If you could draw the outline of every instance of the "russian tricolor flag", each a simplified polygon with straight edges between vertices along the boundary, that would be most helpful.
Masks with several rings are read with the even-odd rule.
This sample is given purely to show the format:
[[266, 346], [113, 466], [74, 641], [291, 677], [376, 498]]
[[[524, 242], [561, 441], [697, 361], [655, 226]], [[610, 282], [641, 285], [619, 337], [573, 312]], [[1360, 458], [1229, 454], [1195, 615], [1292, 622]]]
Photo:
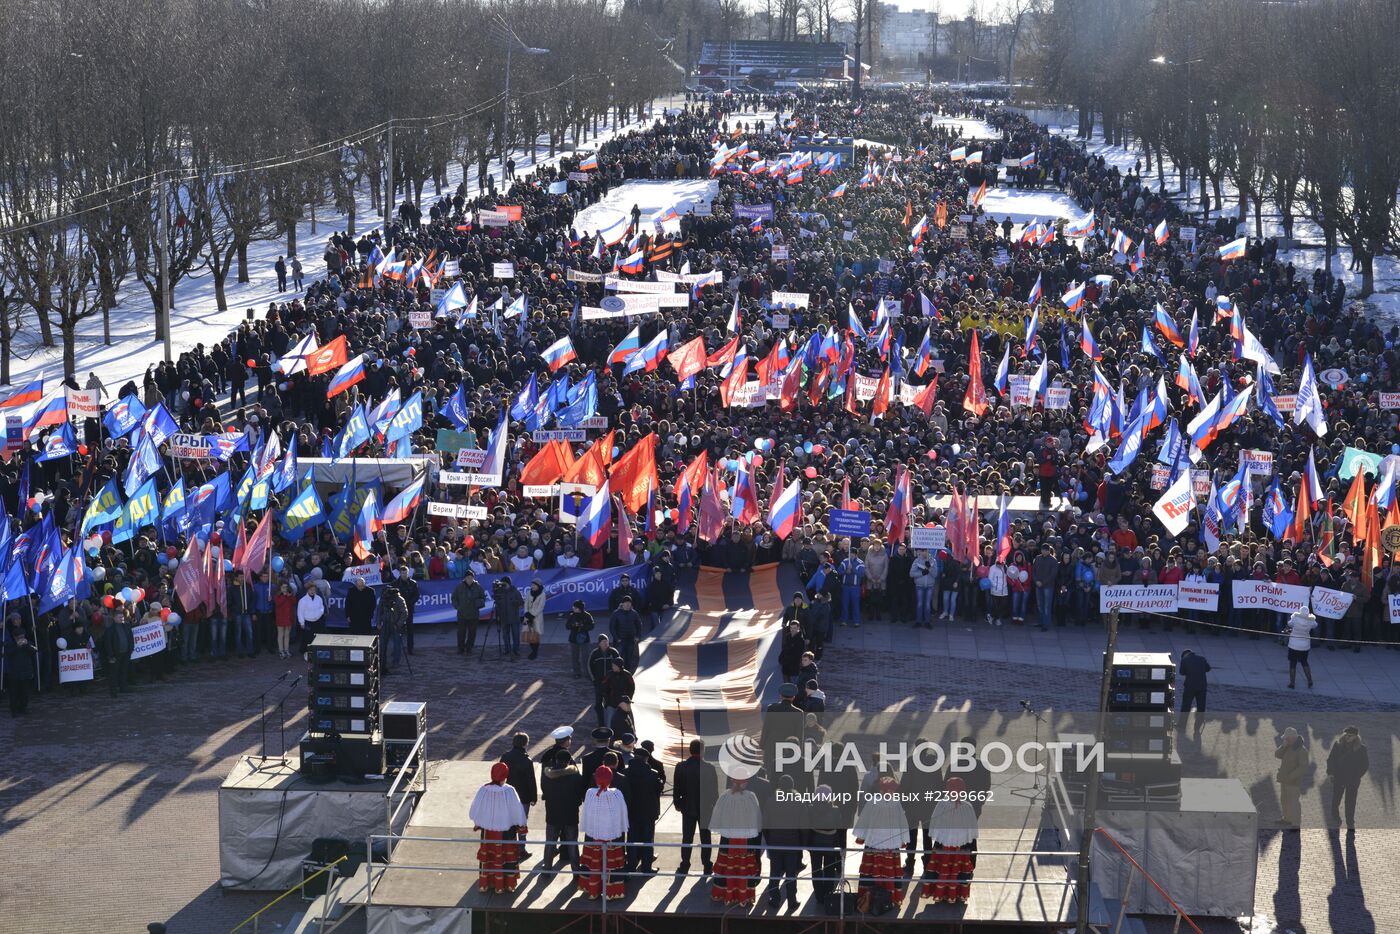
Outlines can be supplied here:
[[609, 539], [611, 522], [611, 496], [607, 480], [585, 504], [583, 510], [578, 519], [578, 534], [594, 548], [601, 548]]
[[13, 392], [0, 402], [0, 409], [30, 405], [39, 402], [44, 396], [44, 378], [40, 377]]
[[801, 480], [793, 480], [772, 503], [768, 518], [768, 523], [773, 532], [780, 540], [784, 540], [795, 531], [801, 520], [802, 511], [801, 496]]
[[337, 372], [331, 381], [327, 389], [327, 399], [332, 398], [366, 378], [364, 354], [360, 354], [345, 363]]
[[26, 437], [31, 433], [46, 427], [57, 426], [68, 422], [68, 411], [65, 391], [58, 391], [34, 411], [24, 426], [24, 433]]
[[1226, 261], [1243, 258], [1245, 256], [1247, 244], [1247, 237], [1242, 237], [1220, 246], [1218, 252], [1219, 259]]
[[408, 518], [421, 500], [424, 484], [424, 477], [420, 476], [392, 499], [385, 507], [379, 521], [380, 527], [396, 524]]
[[555, 372], [577, 358], [575, 350], [569, 337], [566, 335], [541, 352], [541, 356], [547, 364], [551, 373]]
[[1042, 299], [1042, 278], [1039, 274], [1027, 298], [1027, 304], [1034, 306]]
[[636, 352], [641, 349], [640, 334], [640, 325], [637, 325], [612, 350], [609, 360], [610, 365], [624, 363]]
[[1162, 245], [1166, 243], [1169, 238], [1169, 228], [1165, 219], [1158, 223], [1154, 229], [1153, 233], [1155, 241], [1158, 245]]
[[1077, 312], [1081, 310], [1084, 304], [1085, 288], [1085, 284], [1078, 284], [1071, 287], [1062, 297], [1062, 302], [1070, 312]]
[[579, 171], [593, 171], [599, 169], [599, 163], [596, 153], [583, 159], [579, 164]]
[[1179, 349], [1185, 347], [1186, 342], [1175, 323], [1159, 302], [1156, 303], [1154, 314], [1154, 324], [1167, 340]]
[[364, 500], [354, 526], [353, 543], [353, 552], [361, 560], [367, 560], [372, 554], [372, 539], [381, 527], [379, 519], [376, 491], [370, 488]]
[[1081, 332], [1080, 347], [1082, 352], [1091, 359], [1096, 361], [1101, 359], [1101, 354], [1095, 339], [1087, 323], [1087, 320], [1081, 317]]

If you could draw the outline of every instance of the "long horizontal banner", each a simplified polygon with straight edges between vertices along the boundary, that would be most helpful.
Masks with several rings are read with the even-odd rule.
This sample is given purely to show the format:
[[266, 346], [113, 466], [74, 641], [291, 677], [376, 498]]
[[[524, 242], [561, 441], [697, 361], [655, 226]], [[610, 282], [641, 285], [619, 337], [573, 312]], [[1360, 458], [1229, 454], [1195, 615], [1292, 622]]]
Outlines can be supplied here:
[[[575, 600], [582, 600], [589, 611], [607, 610], [609, 594], [619, 586], [622, 574], [631, 574], [634, 586], [645, 596], [648, 576], [635, 567], [621, 566], [602, 570], [554, 569], [541, 571], [478, 575], [477, 580], [486, 591], [487, 601], [481, 616], [486, 617], [494, 613], [494, 601], [491, 595], [494, 581], [507, 578], [524, 597], [535, 578], [543, 581], [546, 597], [546, 615], [564, 614], [570, 611]], [[460, 582], [456, 580], [427, 580], [419, 582], [419, 594], [414, 614], [414, 624], [455, 622], [456, 614], [451, 598], [452, 592]], [[345, 613], [345, 598], [352, 585], [342, 581], [332, 581], [326, 617], [327, 626], [344, 627], [348, 625]], [[606, 620], [600, 620], [599, 632], [606, 630]]]
[[1332, 619], [1340, 619], [1344, 617], [1354, 598], [1352, 594], [1328, 588], [1285, 584], [1267, 581], [1245, 580], [1234, 582], [1232, 586], [1232, 605], [1238, 609], [1261, 609], [1282, 613], [1291, 613], [1301, 606], [1311, 605], [1313, 612], [1319, 616]]
[[1152, 612], [1159, 613], [1172, 613], [1178, 610], [1214, 611], [1218, 608], [1219, 588], [1218, 583], [1194, 582], [1182, 582], [1178, 584], [1141, 585], [1137, 584], [1105, 586], [1099, 589], [1100, 611], [1105, 613], [1116, 607], [1122, 613]]

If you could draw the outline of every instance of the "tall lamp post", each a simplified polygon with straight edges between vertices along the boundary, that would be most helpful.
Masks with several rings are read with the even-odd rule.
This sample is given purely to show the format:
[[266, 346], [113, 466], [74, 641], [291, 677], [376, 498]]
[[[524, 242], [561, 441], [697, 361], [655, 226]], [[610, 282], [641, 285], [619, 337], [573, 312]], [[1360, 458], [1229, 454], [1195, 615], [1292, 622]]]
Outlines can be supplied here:
[[504, 86], [504, 95], [499, 158], [502, 170], [502, 188], [505, 188], [505, 164], [507, 160], [507, 145], [510, 110], [510, 79], [512, 54], [515, 47], [519, 46], [526, 55], [540, 56], [549, 54], [549, 49], [527, 46], [498, 13], [495, 22], [491, 29], [493, 37], [506, 46], [506, 60]]

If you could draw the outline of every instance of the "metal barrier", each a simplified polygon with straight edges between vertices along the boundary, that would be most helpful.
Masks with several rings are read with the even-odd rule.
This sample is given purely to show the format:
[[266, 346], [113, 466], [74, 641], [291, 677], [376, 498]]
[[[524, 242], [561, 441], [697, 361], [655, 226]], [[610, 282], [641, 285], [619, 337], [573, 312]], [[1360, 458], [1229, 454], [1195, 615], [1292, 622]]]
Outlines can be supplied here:
[[[443, 872], [461, 872], [480, 875], [483, 871], [479, 865], [459, 866], [402, 864], [390, 862], [376, 865], [369, 857], [373, 854], [375, 841], [383, 840], [391, 860], [396, 842], [455, 843], [474, 846], [483, 843], [479, 837], [432, 837], [389, 833], [368, 835], [365, 843], [367, 858], [366, 908], [372, 907], [377, 873], [380, 881], [388, 870]], [[518, 841], [521, 846], [553, 844], [559, 851], [591, 845], [601, 847], [603, 856], [600, 882], [604, 891], [610, 879], [651, 878], [661, 877], [686, 878], [680, 873], [625, 871], [616, 874], [607, 869], [607, 855], [614, 848], [673, 849], [699, 849], [696, 843], [568, 841], [525, 838]], [[862, 883], [889, 881], [881, 877], [847, 876], [844, 868], [851, 850], [847, 847], [764, 846], [761, 851], [837, 854], [836, 877], [820, 877], [823, 882], [830, 881], [835, 892], [848, 891], [852, 883], [858, 888]], [[1044, 881], [1021, 878], [973, 878], [965, 881], [973, 885], [1010, 885], [1035, 888], [1046, 887], [1063, 889], [1062, 900], [1068, 897], [1074, 880], [1067, 871], [1063, 880]], [[976, 857], [1006, 857], [1030, 860], [1063, 859], [1078, 855], [1073, 851], [977, 850]], [[556, 869], [536, 866], [530, 873], [552, 876], [577, 874], [568, 866]], [[791, 880], [816, 882], [816, 874], [798, 873]], [[608, 898], [602, 897], [600, 914], [609, 914]], [[759, 881], [780, 879], [784, 885], [789, 877], [760, 876]], [[845, 899], [837, 899], [840, 903], [839, 919], [845, 919]], [[709, 879], [755, 878], [712, 874]], [[709, 848], [718, 851], [722, 845], [715, 841]], [[907, 880], [901, 875], [897, 881], [902, 884]], [[912, 884], [920, 884], [921, 880], [914, 878]]]
[[[386, 808], [386, 831], [390, 834], [394, 832], [395, 823], [405, 803], [413, 799], [413, 783], [420, 783], [419, 792], [427, 792], [427, 766], [426, 744], [427, 732], [421, 732], [408, 753], [404, 766], [400, 768], [385, 796]], [[410, 764], [414, 765], [413, 779], [396, 806], [393, 800], [408, 770]]]
[[1130, 863], [1131, 868], [1126, 876], [1119, 913], [1113, 929], [1114, 934], [1120, 931], [1127, 912], [1127, 900], [1135, 873], [1140, 873], [1171, 906], [1176, 915], [1171, 934], [1178, 934], [1181, 923], [1184, 919], [1195, 934], [1202, 934], [1202, 929], [1176, 903], [1162, 887], [1126, 850], [1117, 840], [1102, 827], [1096, 827], [1094, 833], [1103, 837]]
[[[327, 883], [327, 894], [328, 896], [338, 874], [337, 866], [349, 858], [346, 856], [341, 856], [309, 876], [305, 877], [283, 892], [261, 909], [231, 930], [230, 934], [235, 934], [251, 922], [253, 926], [253, 934], [258, 934], [260, 927], [260, 917], [267, 911], [280, 902], [292, 893], [303, 887], [309, 882], [323, 874], [330, 872], [331, 876]], [[323, 910], [321, 924], [324, 929], [326, 907], [329, 899], [323, 899]]]

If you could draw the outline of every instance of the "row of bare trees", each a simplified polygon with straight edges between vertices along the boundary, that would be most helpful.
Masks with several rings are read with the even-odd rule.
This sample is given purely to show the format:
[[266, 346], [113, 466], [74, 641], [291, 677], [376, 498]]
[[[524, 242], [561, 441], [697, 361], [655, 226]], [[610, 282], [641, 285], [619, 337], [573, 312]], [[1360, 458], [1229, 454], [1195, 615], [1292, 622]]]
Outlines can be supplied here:
[[1091, 136], [1098, 116], [1105, 137], [1119, 143], [1136, 141], [1148, 152], [1147, 169], [1155, 165], [1161, 183], [1164, 159], [1179, 169], [1178, 188], [1199, 182], [1201, 208], [1224, 212], [1226, 184], [1235, 190], [1240, 221], [1252, 218], [1255, 236], [1262, 236], [1265, 210], [1279, 215], [1287, 232], [1297, 217], [1311, 218], [1322, 230], [1329, 257], [1340, 242], [1351, 249], [1360, 267], [1363, 297], [1374, 290], [1374, 258], [1395, 251], [1400, 239], [1397, 189], [1400, 185], [1400, 59], [1393, 44], [1400, 31], [1400, 5], [1390, 0], [1318, 0], [1293, 4], [1243, 0], [1057, 0], [1042, 35], [1039, 67], [1048, 92], [1078, 109], [1080, 136]]
[[[92, 0], [14, 0], [0, 42], [0, 329], [0, 382], [8, 382], [11, 357], [62, 346], [64, 374], [73, 376], [78, 325], [101, 314], [107, 339], [118, 294], [138, 282], [158, 309], [161, 291], [195, 275], [210, 275], [220, 310], [229, 280], [248, 282], [248, 248], [259, 241], [285, 237], [288, 256], [296, 253], [297, 224], [314, 211], [348, 216], [350, 228], [374, 224], [356, 216], [357, 196], [383, 206], [391, 123], [396, 201], [442, 191], [451, 163], [483, 168], [504, 146], [557, 149], [583, 144], [610, 110], [625, 118], [681, 82], [658, 37], [676, 34], [662, 7], [623, 10], [600, 0]], [[517, 42], [511, 64], [511, 115], [504, 119], [505, 47]], [[707, 2], [691, 4], [698, 24], [709, 21]], [[545, 55], [521, 54], [523, 45], [549, 49]], [[169, 283], [161, 282], [162, 253]]]

